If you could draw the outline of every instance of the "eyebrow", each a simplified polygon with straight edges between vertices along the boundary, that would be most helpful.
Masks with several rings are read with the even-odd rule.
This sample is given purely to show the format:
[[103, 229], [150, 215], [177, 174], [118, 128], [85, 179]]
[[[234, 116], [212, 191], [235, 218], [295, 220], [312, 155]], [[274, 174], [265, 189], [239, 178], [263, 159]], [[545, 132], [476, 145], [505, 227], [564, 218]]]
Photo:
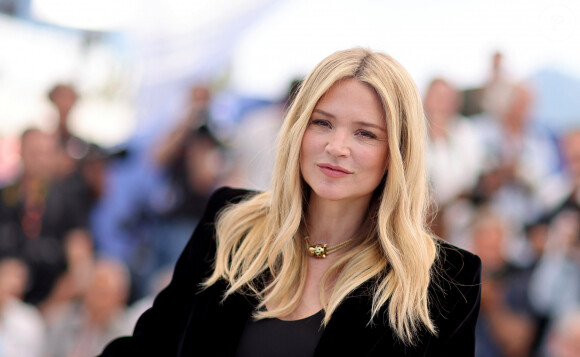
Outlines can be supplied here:
[[[386, 128], [380, 125], [364, 121], [357, 121], [353, 124], [372, 127], [382, 131], [386, 131]], [[314, 109], [313, 112], [317, 112], [321, 114], [332, 118], [336, 118], [336, 116], [332, 114], [322, 110], [318, 109]]]
[[386, 127], [378, 125], [373, 123], [362, 121], [359, 121], [355, 122], [355, 124], [363, 126], [367, 126], [378, 129], [379, 130], [386, 132]]
[[314, 109], [313, 112], [317, 112], [326, 116], [328, 116], [334, 118], [336, 117], [332, 114], [319, 109]]

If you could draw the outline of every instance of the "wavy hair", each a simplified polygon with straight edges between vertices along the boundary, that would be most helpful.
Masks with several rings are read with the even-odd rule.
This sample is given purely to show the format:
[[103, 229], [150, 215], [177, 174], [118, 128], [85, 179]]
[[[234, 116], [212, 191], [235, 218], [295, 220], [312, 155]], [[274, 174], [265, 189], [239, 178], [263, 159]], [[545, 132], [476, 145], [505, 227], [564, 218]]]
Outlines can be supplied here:
[[[352, 78], [370, 85], [378, 94], [385, 112], [390, 153], [386, 177], [375, 191], [360, 237], [361, 243], [341, 255], [324, 275], [320, 296], [325, 313], [324, 324], [329, 322], [335, 310], [347, 296], [364, 283], [370, 282], [372, 299], [371, 323], [383, 308], [388, 308], [388, 322], [403, 343], [414, 344], [421, 328], [436, 334], [436, 329], [431, 320], [428, 307], [428, 289], [433, 273], [432, 267], [437, 256], [437, 246], [426, 226], [428, 191], [424, 160], [424, 147], [426, 139], [426, 123], [419, 94], [411, 77], [401, 65], [388, 55], [360, 48], [356, 48], [334, 53], [319, 63], [306, 78], [287, 114], [280, 132], [279, 143], [270, 191], [258, 194], [221, 212], [217, 222], [217, 250], [213, 274], [203, 283], [206, 288], [222, 278], [230, 285], [223, 299], [235, 292], [255, 295], [260, 302], [254, 314], [256, 318], [282, 317], [292, 312], [298, 305], [304, 290], [307, 262], [304, 243], [305, 211], [309, 188], [302, 179], [299, 164], [301, 141], [315, 105], [331, 86], [343, 79]], [[334, 284], [330, 294], [326, 297], [325, 289], [331, 278]], [[275, 308], [266, 311], [266, 303]]]

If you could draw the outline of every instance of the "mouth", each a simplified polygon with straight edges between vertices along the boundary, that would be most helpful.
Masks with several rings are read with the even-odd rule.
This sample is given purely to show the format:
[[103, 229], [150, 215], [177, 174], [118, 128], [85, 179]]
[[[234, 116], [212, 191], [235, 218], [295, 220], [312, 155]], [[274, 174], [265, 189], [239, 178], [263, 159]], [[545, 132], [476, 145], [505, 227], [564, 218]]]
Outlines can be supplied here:
[[334, 178], [343, 177], [352, 174], [353, 172], [346, 169], [340, 166], [333, 165], [325, 163], [321, 164], [317, 164], [317, 165], [325, 175]]

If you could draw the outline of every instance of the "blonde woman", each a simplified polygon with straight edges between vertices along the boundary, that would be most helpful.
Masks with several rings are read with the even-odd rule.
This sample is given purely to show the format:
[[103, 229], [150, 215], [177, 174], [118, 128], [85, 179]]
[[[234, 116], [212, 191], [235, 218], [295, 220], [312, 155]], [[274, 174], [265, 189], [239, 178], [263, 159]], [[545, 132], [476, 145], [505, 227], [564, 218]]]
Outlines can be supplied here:
[[425, 120], [417, 90], [408, 73], [389, 56], [364, 49], [353, 49], [335, 53], [325, 59], [308, 75], [289, 110], [281, 131], [271, 190], [261, 193], [222, 188], [213, 195], [203, 218], [177, 263], [172, 283], [157, 297], [152, 308], [141, 317], [132, 336], [116, 340], [107, 347], [102, 356], [118, 356], [146, 354], [170, 356], [471, 356], [474, 349], [474, 329], [480, 302], [480, 261], [476, 256], [442, 242], [431, 235], [425, 226], [428, 191], [424, 162]]

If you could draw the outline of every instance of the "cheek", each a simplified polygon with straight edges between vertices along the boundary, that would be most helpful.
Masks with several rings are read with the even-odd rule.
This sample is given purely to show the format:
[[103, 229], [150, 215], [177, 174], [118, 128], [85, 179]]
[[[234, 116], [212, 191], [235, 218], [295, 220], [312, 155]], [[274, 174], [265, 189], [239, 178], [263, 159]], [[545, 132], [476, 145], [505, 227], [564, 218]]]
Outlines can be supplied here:
[[304, 171], [306, 168], [306, 161], [308, 160], [310, 151], [309, 146], [309, 139], [306, 131], [302, 139], [299, 156], [299, 167], [301, 175], [304, 179]]
[[313, 134], [308, 130], [307, 129], [303, 136], [301, 144], [300, 155], [301, 162], [305, 159], [311, 156], [316, 149], [316, 144], [315, 135], [311, 135]]
[[370, 150], [369, 152], [365, 153], [365, 162], [367, 163], [367, 167], [371, 170], [378, 176], [382, 178], [386, 172], [388, 165], [388, 150], [383, 148], [374, 148], [374, 150]]

